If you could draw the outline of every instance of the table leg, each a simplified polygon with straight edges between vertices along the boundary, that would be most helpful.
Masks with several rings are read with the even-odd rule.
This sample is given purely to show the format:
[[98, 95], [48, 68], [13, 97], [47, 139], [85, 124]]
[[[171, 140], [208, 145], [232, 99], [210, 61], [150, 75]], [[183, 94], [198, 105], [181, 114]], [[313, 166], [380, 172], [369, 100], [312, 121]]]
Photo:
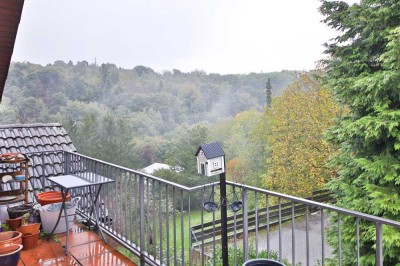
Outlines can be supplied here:
[[62, 201], [62, 203], [58, 217], [56, 223], [47, 240], [49, 240], [53, 234], [58, 225], [62, 214], [62, 210], [64, 209], [65, 203], [65, 199], [62, 187], [61, 189]]
[[65, 194], [62, 195], [63, 199], [64, 207], [64, 211], [66, 226], [66, 231], [67, 229], [66, 236], [66, 240], [65, 255], [68, 255], [69, 239], [69, 225], [67, 211], [66, 204], [65, 204], [67, 193], [68, 195], [68, 190], [67, 188]]
[[97, 211], [97, 207], [96, 205], [100, 190], [101, 190], [102, 184], [100, 184], [95, 196], [95, 198], [93, 201], [93, 196], [94, 191], [92, 191], [92, 186], [89, 187], [90, 192], [90, 196], [92, 204], [92, 208], [90, 214], [93, 211], [95, 218], [96, 223], [102, 237], [105, 243], [107, 244], [107, 242], [105, 238], [101, 228], [99, 224], [99, 219]]

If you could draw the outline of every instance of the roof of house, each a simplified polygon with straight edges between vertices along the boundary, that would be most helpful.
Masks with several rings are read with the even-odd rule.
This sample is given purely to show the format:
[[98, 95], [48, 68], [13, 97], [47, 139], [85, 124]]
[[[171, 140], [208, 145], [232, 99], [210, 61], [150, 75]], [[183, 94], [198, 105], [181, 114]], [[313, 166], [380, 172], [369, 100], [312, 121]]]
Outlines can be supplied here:
[[161, 163], [154, 163], [142, 169], [142, 172], [149, 174], [153, 174], [156, 171], [164, 169], [169, 170], [172, 168], [170, 165]]
[[218, 157], [225, 156], [225, 154], [220, 143], [218, 142], [214, 142], [206, 144], [201, 144], [198, 149], [195, 155], [197, 156], [201, 149], [203, 151], [204, 155], [207, 159], [212, 159]]
[[0, 1], [0, 102], [1, 100], [5, 84], [7, 77], [10, 64], [15, 42], [16, 37], [21, 17], [24, 1], [25, 0], [14, 0], [10, 1]]
[[[30, 160], [29, 177], [29, 190], [38, 189], [43, 190], [52, 186], [46, 178], [51, 175], [63, 173], [63, 164], [64, 162], [62, 150], [76, 152], [76, 149], [66, 131], [59, 123], [49, 123], [47, 124], [26, 124], [0, 125], [0, 153], [17, 152], [25, 153]], [[6, 169], [11, 165], [6, 165], [1, 169]], [[2, 188], [6, 190], [10, 188]], [[45, 151], [47, 153], [41, 153]]]

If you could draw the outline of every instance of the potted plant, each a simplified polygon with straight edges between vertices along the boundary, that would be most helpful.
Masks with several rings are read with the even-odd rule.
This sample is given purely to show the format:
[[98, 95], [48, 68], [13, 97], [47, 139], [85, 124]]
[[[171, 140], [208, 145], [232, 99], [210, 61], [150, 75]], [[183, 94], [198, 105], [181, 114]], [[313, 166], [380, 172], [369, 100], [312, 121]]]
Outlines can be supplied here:
[[17, 228], [21, 227], [22, 223], [23, 216], [22, 218], [22, 216], [14, 219], [6, 219], [6, 222], [13, 231], [15, 231]]
[[29, 213], [25, 213], [23, 217], [23, 223], [18, 229], [17, 227], [17, 231], [21, 232], [23, 235], [26, 234], [34, 234], [38, 232], [40, 227], [41, 223], [31, 223], [29, 222], [29, 218], [30, 214]]
[[19, 228], [17, 230], [22, 233], [22, 240], [23, 250], [28, 250], [36, 247], [37, 244], [39, 239], [39, 233], [40, 233], [39, 229], [41, 224], [39, 223], [29, 223], [29, 218], [30, 214], [26, 213], [23, 217], [24, 224]]

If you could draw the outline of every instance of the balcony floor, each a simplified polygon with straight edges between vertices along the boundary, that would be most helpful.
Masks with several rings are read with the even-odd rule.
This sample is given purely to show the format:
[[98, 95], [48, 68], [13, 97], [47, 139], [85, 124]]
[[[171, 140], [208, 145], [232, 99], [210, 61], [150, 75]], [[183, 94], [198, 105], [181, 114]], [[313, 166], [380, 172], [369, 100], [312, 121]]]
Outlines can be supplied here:
[[66, 234], [58, 234], [48, 241], [45, 239], [39, 239], [39, 242], [36, 248], [31, 250], [22, 251], [20, 260], [18, 266], [27, 265], [25, 266], [48, 265], [125, 265], [131, 265], [135, 266], [136, 264], [119, 252], [115, 247], [115, 243], [113, 242], [107, 245], [95, 232], [84, 229], [82, 225], [74, 225], [74, 228], [70, 232], [69, 253], [66, 257], [64, 247], [66, 240]]

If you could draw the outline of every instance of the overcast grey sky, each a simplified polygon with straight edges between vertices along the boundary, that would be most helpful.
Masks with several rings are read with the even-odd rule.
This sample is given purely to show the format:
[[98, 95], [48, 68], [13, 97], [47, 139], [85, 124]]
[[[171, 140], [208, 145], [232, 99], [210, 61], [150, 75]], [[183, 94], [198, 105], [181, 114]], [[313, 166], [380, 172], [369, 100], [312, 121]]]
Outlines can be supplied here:
[[318, 13], [319, 1], [314, 0], [162, 0], [30, 0], [25, 3], [12, 61], [27, 61], [43, 64], [52, 63], [56, 60], [71, 61], [75, 62], [85, 60], [92, 64], [96, 58], [98, 63], [110, 62], [124, 68], [132, 68], [138, 64], [150, 67], [157, 71], [176, 69], [187, 72], [199, 68], [209, 73], [234, 73], [267, 72], [284, 70], [308, 70], [315, 67], [315, 62], [323, 57], [323, 43], [334, 36], [334, 32], [320, 22], [323, 17]]

